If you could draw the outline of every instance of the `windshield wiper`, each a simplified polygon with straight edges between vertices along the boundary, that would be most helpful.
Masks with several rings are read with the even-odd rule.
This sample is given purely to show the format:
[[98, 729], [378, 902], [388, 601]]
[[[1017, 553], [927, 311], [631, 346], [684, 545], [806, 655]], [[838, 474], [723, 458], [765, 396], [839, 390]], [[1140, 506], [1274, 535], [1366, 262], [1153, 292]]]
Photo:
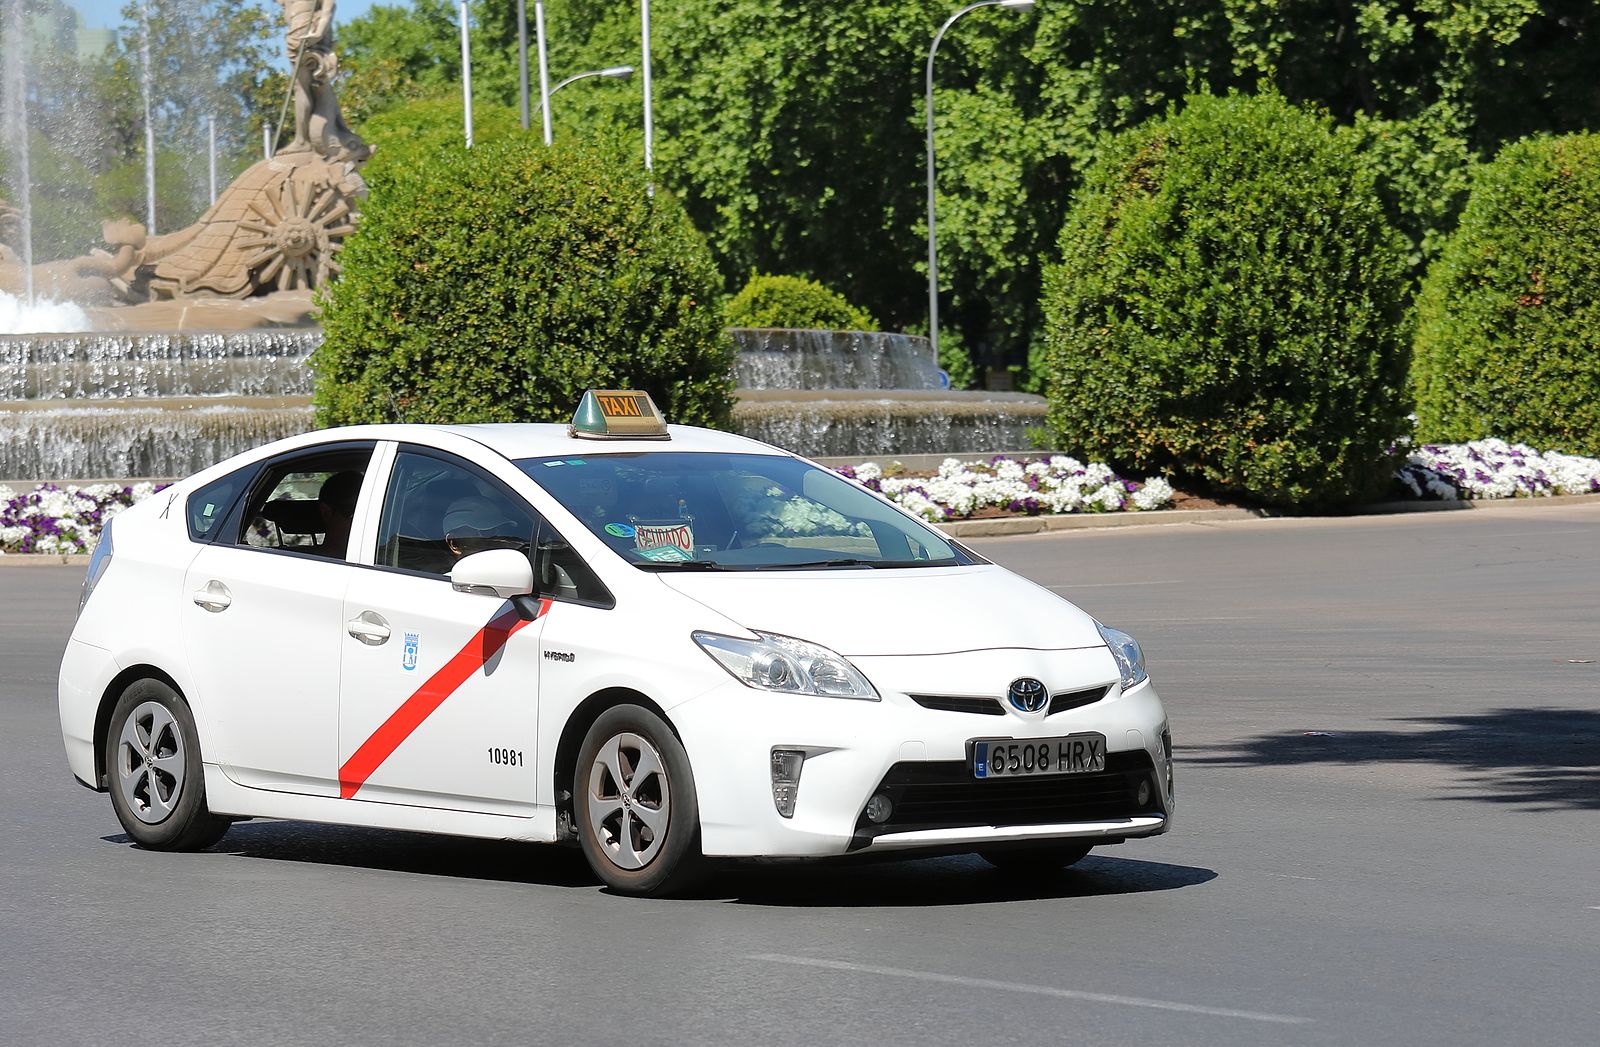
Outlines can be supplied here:
[[939, 566], [938, 562], [923, 560], [897, 560], [850, 558], [837, 558], [823, 561], [813, 561], [785, 564], [765, 564], [753, 569], [768, 571], [818, 569], [841, 567], [866, 567], [876, 569]]
[[729, 569], [717, 561], [703, 561], [685, 560], [683, 561], [633, 561], [634, 566], [647, 571], [704, 570], [720, 571]]

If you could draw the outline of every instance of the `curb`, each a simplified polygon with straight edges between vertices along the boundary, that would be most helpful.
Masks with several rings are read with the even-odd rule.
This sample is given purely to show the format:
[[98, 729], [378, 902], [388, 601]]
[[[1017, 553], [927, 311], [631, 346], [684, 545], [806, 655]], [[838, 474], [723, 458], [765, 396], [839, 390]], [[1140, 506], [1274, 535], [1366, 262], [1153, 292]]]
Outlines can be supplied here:
[[86, 567], [91, 557], [87, 554], [0, 554], [0, 568], [13, 567], [44, 567], [77, 566]]
[[978, 520], [960, 520], [936, 525], [944, 533], [956, 538], [1017, 536], [1097, 528], [1206, 524], [1259, 519], [1335, 520], [1357, 517], [1474, 510], [1500, 510], [1549, 506], [1600, 505], [1600, 494], [1590, 494], [1454, 501], [1401, 501], [1377, 503], [1330, 513], [1317, 514], [1274, 509], [1157, 510], [1008, 517]]

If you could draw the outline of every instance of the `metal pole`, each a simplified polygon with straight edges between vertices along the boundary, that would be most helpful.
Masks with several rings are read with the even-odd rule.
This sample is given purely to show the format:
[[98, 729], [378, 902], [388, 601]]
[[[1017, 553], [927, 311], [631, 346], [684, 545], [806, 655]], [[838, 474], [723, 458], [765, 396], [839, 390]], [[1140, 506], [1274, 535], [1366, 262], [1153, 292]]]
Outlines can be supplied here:
[[273, 133], [271, 125], [264, 125], [262, 130], [263, 132], [263, 158], [269, 160], [273, 157]]
[[[647, 175], [653, 174], [653, 129], [652, 94], [651, 37], [649, 0], [641, 0], [641, 12], [643, 95], [644, 159]], [[647, 191], [653, 195], [653, 180], [647, 183]]]
[[526, 12], [526, 0], [517, 0], [519, 75], [519, 108], [521, 128], [525, 131], [530, 128], [529, 88], [528, 51]]
[[216, 142], [215, 119], [214, 115], [207, 114], [209, 163], [208, 167], [210, 200], [214, 205], [217, 195], [216, 160]]
[[469, 149], [473, 146], [473, 131], [470, 48], [468, 23], [469, 17], [467, 0], [460, 0], [459, 11], [462, 63], [463, 69], [462, 73], [464, 108], [464, 131], [465, 147]]
[[155, 142], [152, 114], [153, 77], [150, 46], [150, 27], [148, 1], [140, 5], [140, 50], [142, 69], [141, 81], [143, 105], [145, 140], [146, 194], [146, 230], [148, 235], [156, 235]]
[[535, 5], [536, 31], [541, 98], [543, 139], [546, 146], [551, 145], [553, 140], [551, 111], [549, 104], [550, 88], [549, 83], [546, 38], [543, 0], [536, 0]]
[[965, 7], [950, 16], [936, 33], [929, 50], [926, 65], [925, 90], [928, 254], [929, 335], [936, 362], [938, 359], [939, 336], [936, 228], [934, 121], [934, 61], [937, 50], [945, 34], [957, 20], [973, 11], [988, 6], [1002, 6], [1012, 8], [1032, 7], [1035, 0], [981, 0]]

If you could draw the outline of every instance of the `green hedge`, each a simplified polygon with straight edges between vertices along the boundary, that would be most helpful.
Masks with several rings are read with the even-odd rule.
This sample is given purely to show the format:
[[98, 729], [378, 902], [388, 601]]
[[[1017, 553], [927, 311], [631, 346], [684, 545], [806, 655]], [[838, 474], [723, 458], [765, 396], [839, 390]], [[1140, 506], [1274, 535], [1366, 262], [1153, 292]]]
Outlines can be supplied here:
[[[374, 149], [373, 157], [362, 169], [368, 184], [381, 188], [392, 172], [402, 171], [425, 161], [440, 151], [464, 146], [463, 100], [456, 94], [407, 102], [384, 109], [365, 122], [357, 131]], [[513, 108], [475, 99], [473, 124], [475, 145], [485, 145], [508, 136], [521, 133], [519, 116]]]
[[518, 135], [472, 149], [444, 147], [412, 168], [390, 170], [383, 192], [374, 192], [341, 257], [344, 272], [321, 297], [325, 341], [313, 358], [317, 420], [320, 425], [402, 420], [417, 422], [551, 421], [568, 419], [587, 388], [640, 388], [649, 392], [671, 422], [722, 425], [730, 418], [732, 343], [725, 333], [718, 279], [707, 248], [675, 198], [659, 188], [650, 196], [636, 157], [589, 145], [544, 147], [536, 137]]
[[1433, 441], [1460, 441], [1495, 436], [1549, 450], [1600, 456], [1600, 134], [1524, 140], [1507, 148], [1478, 172], [1461, 224], [1429, 272], [1419, 304], [1413, 376], [1419, 436]]
[[1058, 445], [1134, 472], [1168, 471], [1217, 491], [1242, 493], [1263, 503], [1314, 506], [1348, 501], [1379, 493], [1392, 470], [1385, 453], [1405, 427], [1405, 245], [1384, 217], [1372, 174], [1360, 160], [1350, 135], [1335, 135], [1329, 120], [1268, 95], [1190, 98], [1182, 111], [1110, 139], [1070, 207], [1061, 238], [1062, 262], [1046, 272], [1044, 366], [1051, 402], [1049, 421]]
[[879, 326], [867, 312], [851, 305], [846, 299], [817, 282], [791, 276], [755, 274], [728, 304], [728, 321], [734, 327], [844, 330], [877, 331]]

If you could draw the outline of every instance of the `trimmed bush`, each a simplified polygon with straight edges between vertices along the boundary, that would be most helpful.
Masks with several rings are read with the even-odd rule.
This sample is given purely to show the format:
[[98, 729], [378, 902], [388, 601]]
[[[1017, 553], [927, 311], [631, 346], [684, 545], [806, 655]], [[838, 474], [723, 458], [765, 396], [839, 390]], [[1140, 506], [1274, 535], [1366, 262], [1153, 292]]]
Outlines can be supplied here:
[[1479, 171], [1459, 227], [1431, 268], [1419, 301], [1413, 377], [1419, 435], [1437, 443], [1494, 437], [1552, 450], [1600, 457], [1600, 194], [1600, 134], [1526, 140], [1509, 146]]
[[1386, 452], [1405, 429], [1405, 242], [1385, 220], [1372, 173], [1360, 161], [1350, 136], [1334, 134], [1330, 120], [1269, 95], [1190, 98], [1183, 110], [1110, 139], [1069, 209], [1061, 238], [1062, 262], [1046, 271], [1044, 368], [1056, 444], [1136, 473], [1166, 471], [1221, 492], [1238, 492], [1267, 504], [1317, 506], [1369, 497], [1383, 490], [1394, 468]]
[[[463, 101], [458, 94], [415, 100], [381, 110], [358, 129], [364, 140], [374, 147], [373, 157], [363, 168], [364, 179], [381, 190], [391, 174], [414, 166], [444, 149], [464, 147]], [[474, 145], [485, 145], [504, 137], [522, 133], [518, 113], [507, 106], [474, 100]]]
[[853, 306], [841, 296], [817, 282], [790, 276], [755, 274], [746, 285], [728, 304], [728, 321], [733, 327], [877, 331], [879, 326], [868, 313]]
[[373, 194], [341, 257], [344, 272], [321, 297], [325, 341], [313, 357], [317, 421], [322, 425], [403, 420], [411, 422], [561, 421], [569, 418], [587, 388], [638, 388], [649, 392], [671, 422], [718, 425], [728, 422], [732, 405], [732, 342], [725, 334], [717, 274], [707, 248], [676, 199], [659, 188], [650, 196], [636, 158], [587, 145], [546, 147], [535, 137], [518, 135], [472, 149], [444, 148], [411, 169], [392, 169], [384, 192]]

